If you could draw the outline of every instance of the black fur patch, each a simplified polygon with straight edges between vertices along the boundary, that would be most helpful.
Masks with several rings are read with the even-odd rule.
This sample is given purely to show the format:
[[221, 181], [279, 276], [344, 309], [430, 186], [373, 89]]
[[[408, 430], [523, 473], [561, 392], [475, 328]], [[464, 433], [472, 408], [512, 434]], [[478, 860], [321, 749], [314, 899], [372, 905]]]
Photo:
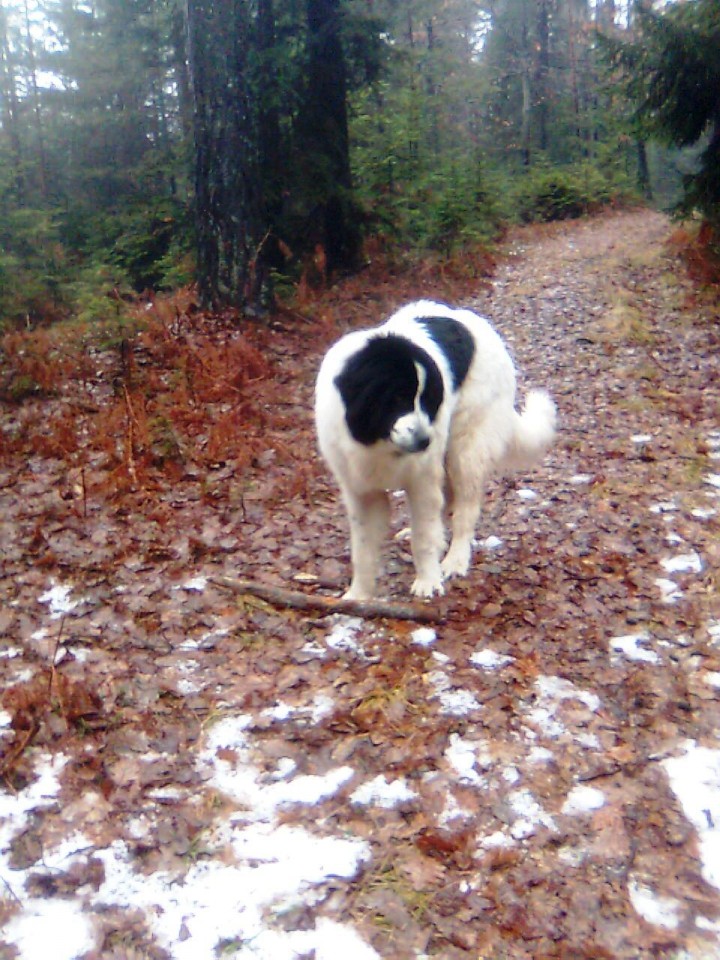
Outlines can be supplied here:
[[417, 320], [427, 331], [446, 356], [451, 370], [454, 390], [457, 391], [464, 381], [466, 377], [475, 353], [475, 344], [472, 336], [463, 323], [453, 318], [442, 317], [422, 317]]
[[346, 420], [351, 435], [357, 442], [368, 446], [380, 440], [389, 438], [393, 425], [399, 417], [412, 412], [418, 388], [417, 372], [414, 363], [424, 366], [427, 376], [420, 402], [422, 408], [432, 422], [435, 418], [443, 399], [444, 392], [441, 374], [433, 360], [426, 352], [406, 338], [393, 334], [374, 337], [359, 351], [348, 359], [342, 372], [334, 379], [344, 403]]

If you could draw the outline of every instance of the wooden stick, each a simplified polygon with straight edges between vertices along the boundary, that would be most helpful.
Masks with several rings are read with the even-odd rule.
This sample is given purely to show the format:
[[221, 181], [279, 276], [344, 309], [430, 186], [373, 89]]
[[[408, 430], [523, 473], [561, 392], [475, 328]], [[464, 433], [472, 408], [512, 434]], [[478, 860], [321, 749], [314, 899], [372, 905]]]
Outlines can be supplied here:
[[327, 615], [337, 613], [352, 615], [367, 619], [377, 619], [382, 618], [414, 621], [424, 623], [441, 623], [445, 621], [445, 615], [440, 611], [418, 605], [400, 604], [379, 600], [368, 600], [364, 601], [315, 595], [287, 589], [283, 587], [251, 580], [226, 577], [210, 577], [210, 582], [239, 594], [250, 594], [258, 597], [275, 606], [311, 611], [320, 611]]

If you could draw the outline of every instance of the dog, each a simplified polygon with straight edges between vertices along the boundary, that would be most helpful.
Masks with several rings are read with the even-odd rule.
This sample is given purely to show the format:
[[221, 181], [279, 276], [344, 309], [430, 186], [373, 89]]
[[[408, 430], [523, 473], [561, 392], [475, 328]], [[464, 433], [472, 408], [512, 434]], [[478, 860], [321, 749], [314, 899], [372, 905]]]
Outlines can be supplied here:
[[[320, 452], [338, 482], [349, 517], [353, 579], [344, 597], [361, 600], [375, 596], [382, 541], [389, 525], [389, 490], [405, 490], [409, 502], [415, 575], [411, 593], [426, 598], [444, 594], [444, 580], [467, 574], [486, 481], [490, 475], [533, 466], [549, 448], [555, 435], [556, 407], [545, 390], [529, 391], [522, 413], [515, 411], [516, 373], [506, 347], [489, 322], [473, 312], [430, 301], [418, 301], [404, 306], [379, 327], [348, 333], [331, 347], [321, 363], [315, 388], [315, 419]], [[448, 503], [452, 540], [445, 556], [444, 508]]]

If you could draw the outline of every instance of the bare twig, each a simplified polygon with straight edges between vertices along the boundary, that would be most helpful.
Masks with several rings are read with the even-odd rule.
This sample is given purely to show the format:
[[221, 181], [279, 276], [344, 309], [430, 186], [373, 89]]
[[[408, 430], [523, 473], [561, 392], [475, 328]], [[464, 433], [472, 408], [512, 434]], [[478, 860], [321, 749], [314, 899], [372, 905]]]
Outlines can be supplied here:
[[127, 464], [131, 479], [135, 486], [139, 487], [138, 478], [134, 458], [134, 446], [135, 442], [134, 437], [133, 424], [137, 425], [137, 420], [135, 416], [127, 386], [123, 383], [123, 390], [126, 407], [127, 417], [127, 436], [126, 440], [127, 454]]
[[400, 604], [378, 600], [370, 600], [362, 601], [309, 594], [251, 580], [226, 577], [211, 577], [211, 582], [239, 594], [249, 594], [260, 598], [275, 606], [304, 610], [318, 611], [327, 614], [339, 613], [357, 616], [366, 619], [392, 619], [439, 623], [444, 622], [445, 616], [442, 612], [431, 608], [412, 604]]
[[39, 731], [41, 725], [39, 720], [35, 719], [23, 738], [3, 759], [0, 765], [0, 776], [6, 778], [19, 759], [32, 742]]
[[65, 615], [61, 620], [54, 648], [51, 655], [50, 672], [48, 688], [48, 698], [52, 697], [53, 686], [55, 686], [61, 713], [64, 719], [66, 719], [60, 684], [57, 679], [56, 662], [59, 651], [65, 623]]

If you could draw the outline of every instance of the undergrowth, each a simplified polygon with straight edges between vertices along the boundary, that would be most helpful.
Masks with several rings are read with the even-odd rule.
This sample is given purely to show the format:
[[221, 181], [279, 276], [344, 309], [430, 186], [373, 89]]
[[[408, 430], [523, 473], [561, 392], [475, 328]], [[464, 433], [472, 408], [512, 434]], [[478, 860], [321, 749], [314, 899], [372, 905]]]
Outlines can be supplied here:
[[242, 469], [264, 446], [263, 432], [269, 418], [256, 399], [256, 387], [271, 373], [272, 363], [235, 324], [207, 317], [199, 311], [190, 291], [184, 290], [177, 295], [128, 308], [121, 324], [92, 326], [84, 322], [62, 323], [45, 329], [12, 331], [0, 339], [0, 399], [13, 411], [0, 438], [0, 454], [23, 453], [66, 460], [70, 466], [103, 474], [105, 491], [115, 495], [146, 490], [193, 467], [206, 467], [229, 461]]
[[[0, 338], [0, 403], [5, 406], [4, 425], [0, 433], [0, 458], [54, 458], [67, 464], [69, 484], [81, 491], [79, 497], [147, 495], [185, 477], [203, 480], [211, 470], [230, 465], [239, 490], [253, 482], [254, 466], [270, 453], [285, 465], [282, 496], [308, 496], [313, 466], [295, 455], [300, 430], [312, 430], [311, 383], [298, 381], [299, 362], [310, 349], [320, 357], [331, 341], [351, 327], [374, 325], [404, 301], [421, 297], [452, 300], [477, 292], [495, 264], [484, 246], [469, 247], [448, 258], [436, 256], [404, 264], [379, 236], [368, 245], [366, 269], [340, 282], [299, 283], [291, 296], [264, 320], [245, 321], [232, 311], [217, 316], [203, 312], [191, 287], [153, 298], [141, 297], [134, 302], [119, 297], [113, 315], [101, 321], [78, 318], [35, 329], [14, 329]], [[297, 422], [297, 405], [308, 414]]]
[[701, 285], [720, 287], [720, 229], [705, 221], [696, 223], [685, 223], [676, 229], [670, 239], [671, 246], [677, 251], [684, 261], [692, 278]]

